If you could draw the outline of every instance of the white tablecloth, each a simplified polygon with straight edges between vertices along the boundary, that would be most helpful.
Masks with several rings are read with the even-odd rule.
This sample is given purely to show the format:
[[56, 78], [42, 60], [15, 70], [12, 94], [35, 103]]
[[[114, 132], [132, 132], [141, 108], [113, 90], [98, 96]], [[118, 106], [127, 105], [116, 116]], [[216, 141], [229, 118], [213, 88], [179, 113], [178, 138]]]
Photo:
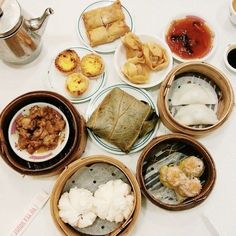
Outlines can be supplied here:
[[[139, 219], [132, 233], [135, 236], [173, 236], [225, 235], [230, 236], [236, 235], [236, 202], [236, 150], [235, 146], [236, 120], [235, 108], [230, 117], [224, 125], [211, 134], [198, 140], [206, 147], [213, 156], [217, 170], [217, 179], [214, 189], [206, 201], [193, 209], [177, 212], [167, 211], [155, 206], [143, 197], [142, 208]], [[0, 112], [11, 101], [18, 96], [27, 92], [35, 90], [47, 90], [46, 73], [55, 52], [61, 49], [73, 46], [82, 45], [77, 34], [77, 23], [78, 17], [83, 8], [95, 0], [74, 0], [66, 1], [46, 0], [42, 1], [32, 0], [19, 0], [20, 4], [33, 16], [40, 16], [45, 8], [51, 6], [56, 13], [50, 17], [43, 39], [44, 46], [40, 56], [33, 62], [24, 66], [10, 66], [0, 61]], [[226, 70], [223, 60], [224, 50], [228, 43], [236, 41], [236, 27], [231, 24], [228, 17], [228, 0], [148, 0], [144, 1], [122, 0], [122, 2], [131, 12], [135, 22], [135, 32], [162, 36], [163, 31], [169, 19], [181, 13], [194, 13], [203, 15], [212, 21], [218, 36], [217, 48], [214, 54], [208, 61], [222, 70], [228, 77], [235, 90], [236, 82], [236, 75]], [[46, 178], [37, 178], [22, 176], [8, 167], [4, 161], [0, 158], [0, 236], [8, 236], [16, 221], [22, 214], [35, 194], [44, 189], [48, 190], [52, 188], [56, 177]], [[24, 233], [25, 236], [51, 236], [60, 235], [51, 218], [49, 204], [48, 202]], [[140, 153], [124, 156], [117, 156], [107, 153], [89, 140], [83, 157], [93, 154], [103, 154], [110, 155], [122, 161], [135, 173], [136, 165]], [[121, 81], [114, 70], [113, 61], [113, 54], [103, 56], [106, 62], [108, 73], [107, 86]], [[75, 106], [81, 114], [85, 114], [87, 103]], [[148, 90], [156, 101], [158, 86]], [[163, 128], [157, 134], [168, 132]]]

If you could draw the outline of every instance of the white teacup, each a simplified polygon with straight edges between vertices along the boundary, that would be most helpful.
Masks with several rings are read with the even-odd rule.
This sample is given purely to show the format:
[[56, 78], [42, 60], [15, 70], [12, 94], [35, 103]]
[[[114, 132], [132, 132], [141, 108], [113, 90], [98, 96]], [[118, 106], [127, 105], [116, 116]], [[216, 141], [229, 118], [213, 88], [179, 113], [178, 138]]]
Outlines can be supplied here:
[[230, 21], [234, 24], [236, 25], [236, 0], [230, 0], [230, 14], [229, 18], [230, 16]]

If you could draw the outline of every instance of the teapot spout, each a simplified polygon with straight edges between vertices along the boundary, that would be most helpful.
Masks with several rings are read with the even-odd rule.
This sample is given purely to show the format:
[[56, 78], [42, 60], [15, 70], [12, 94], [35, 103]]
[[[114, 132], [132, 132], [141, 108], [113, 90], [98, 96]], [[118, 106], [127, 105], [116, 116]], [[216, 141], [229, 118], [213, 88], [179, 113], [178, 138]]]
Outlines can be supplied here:
[[44, 12], [42, 16], [40, 17], [34, 18], [26, 21], [27, 26], [28, 24], [29, 29], [39, 34], [40, 35], [42, 35], [44, 31], [47, 24], [48, 16], [54, 13], [53, 9], [51, 8], [47, 8]]

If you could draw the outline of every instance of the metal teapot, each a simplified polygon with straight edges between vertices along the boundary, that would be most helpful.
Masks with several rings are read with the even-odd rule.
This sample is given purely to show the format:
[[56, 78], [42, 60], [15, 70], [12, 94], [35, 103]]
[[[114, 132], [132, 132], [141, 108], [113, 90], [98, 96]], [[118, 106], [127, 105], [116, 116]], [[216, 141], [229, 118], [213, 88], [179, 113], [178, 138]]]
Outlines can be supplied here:
[[5, 0], [0, 7], [0, 58], [4, 61], [9, 63], [20, 64], [25, 64], [30, 62], [34, 60], [39, 54], [41, 50], [41, 38], [45, 28], [49, 14], [53, 14], [53, 9], [47, 8], [41, 17], [30, 19], [27, 14], [22, 10], [20, 6], [16, 0]]

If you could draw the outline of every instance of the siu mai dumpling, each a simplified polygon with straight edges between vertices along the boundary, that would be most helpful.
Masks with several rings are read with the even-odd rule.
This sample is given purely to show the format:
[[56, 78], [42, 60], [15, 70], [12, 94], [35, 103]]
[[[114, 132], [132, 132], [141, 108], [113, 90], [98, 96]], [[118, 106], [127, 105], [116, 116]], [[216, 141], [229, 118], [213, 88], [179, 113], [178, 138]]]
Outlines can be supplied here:
[[177, 112], [175, 116], [174, 117], [178, 122], [184, 125], [212, 125], [218, 122], [217, 116], [216, 113], [205, 105], [201, 104], [192, 104], [190, 105], [182, 106]]
[[173, 92], [173, 97], [172, 95], [171, 101], [172, 105], [176, 106], [178, 105], [197, 104], [217, 104], [217, 97], [216, 93], [214, 97], [214, 95], [208, 88], [201, 86], [197, 84], [191, 83], [187, 83], [182, 85], [181, 84], [180, 88], [175, 89]]

